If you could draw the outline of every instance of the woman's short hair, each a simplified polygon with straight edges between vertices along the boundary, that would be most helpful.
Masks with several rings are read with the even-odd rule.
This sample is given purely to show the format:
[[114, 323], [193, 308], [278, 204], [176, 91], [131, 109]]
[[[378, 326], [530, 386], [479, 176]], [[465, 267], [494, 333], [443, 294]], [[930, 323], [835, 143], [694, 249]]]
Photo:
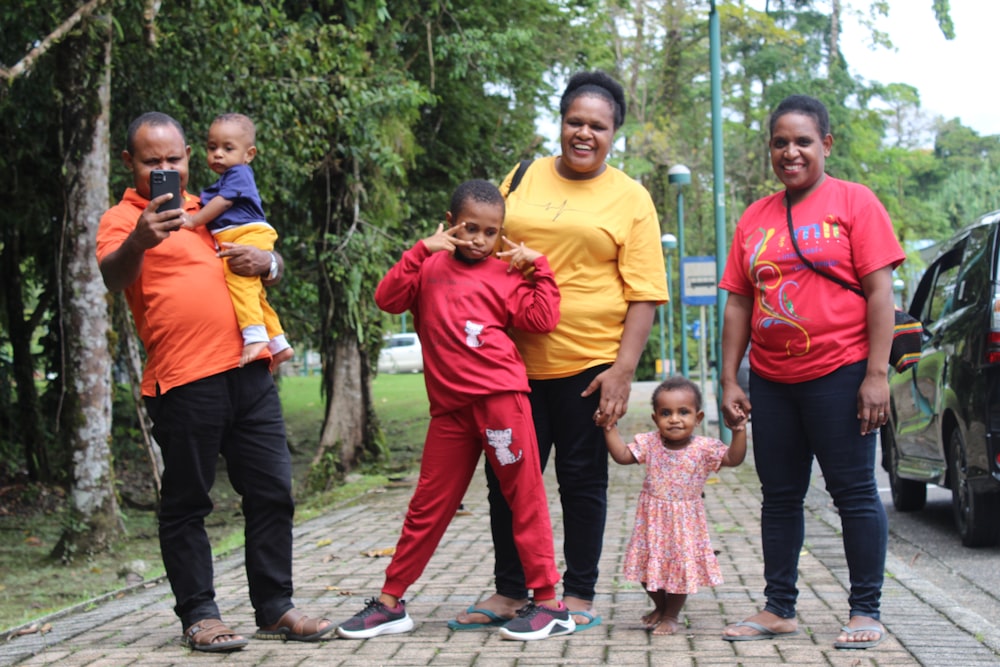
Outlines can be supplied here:
[[806, 95], [790, 95], [780, 102], [775, 108], [771, 114], [769, 122], [769, 131], [772, 136], [777, 120], [782, 116], [789, 113], [798, 113], [812, 117], [816, 123], [820, 136], [824, 137], [830, 133], [830, 123], [828, 110], [820, 100]]
[[578, 72], [571, 77], [563, 93], [560, 103], [560, 115], [564, 117], [572, 103], [579, 97], [586, 95], [596, 95], [608, 101], [612, 106], [614, 113], [614, 130], [618, 130], [624, 122], [626, 107], [624, 91], [621, 85], [609, 75], [601, 71]]

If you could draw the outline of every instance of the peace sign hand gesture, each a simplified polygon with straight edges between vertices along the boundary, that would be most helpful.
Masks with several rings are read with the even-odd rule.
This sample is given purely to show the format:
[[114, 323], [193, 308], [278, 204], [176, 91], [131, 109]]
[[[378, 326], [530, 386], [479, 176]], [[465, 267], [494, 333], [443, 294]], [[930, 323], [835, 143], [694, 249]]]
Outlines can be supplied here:
[[536, 259], [542, 256], [542, 253], [533, 250], [525, 246], [523, 242], [518, 244], [503, 236], [503, 242], [508, 246], [508, 250], [497, 253], [498, 258], [510, 260], [508, 272], [515, 270], [524, 270], [531, 267]]
[[457, 233], [464, 227], [464, 223], [451, 227], [445, 231], [444, 224], [440, 223], [435, 234], [422, 240], [429, 251], [433, 253], [443, 250], [453, 252], [458, 246], [470, 246], [472, 242], [456, 238]]

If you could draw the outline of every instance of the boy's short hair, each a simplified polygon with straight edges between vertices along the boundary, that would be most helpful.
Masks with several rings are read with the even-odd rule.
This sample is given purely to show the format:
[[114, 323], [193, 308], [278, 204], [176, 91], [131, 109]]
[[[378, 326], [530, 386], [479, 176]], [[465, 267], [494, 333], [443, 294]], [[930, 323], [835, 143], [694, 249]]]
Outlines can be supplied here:
[[449, 210], [456, 217], [470, 200], [498, 206], [505, 212], [505, 200], [496, 186], [491, 182], [480, 179], [473, 179], [461, 183], [455, 190], [451, 198]]
[[256, 138], [256, 129], [255, 124], [251, 118], [243, 114], [237, 113], [221, 113], [213, 119], [213, 124], [223, 122], [230, 122], [238, 124], [248, 133], [250, 139], [249, 143], [254, 145]]

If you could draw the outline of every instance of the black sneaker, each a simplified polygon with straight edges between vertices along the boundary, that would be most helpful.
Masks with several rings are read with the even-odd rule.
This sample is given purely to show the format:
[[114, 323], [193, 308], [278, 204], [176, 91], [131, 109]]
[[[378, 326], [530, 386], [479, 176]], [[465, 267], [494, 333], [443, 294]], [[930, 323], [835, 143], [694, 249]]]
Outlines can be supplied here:
[[346, 639], [365, 639], [374, 637], [384, 634], [395, 634], [409, 632], [415, 627], [412, 618], [406, 613], [404, 600], [400, 600], [396, 610], [391, 610], [376, 598], [372, 598], [367, 601], [364, 609], [339, 626], [336, 631], [337, 635]]
[[499, 633], [505, 639], [527, 641], [574, 633], [576, 625], [568, 609], [564, 604], [560, 603], [559, 609], [553, 609], [530, 602], [519, 610], [516, 617], [500, 628]]

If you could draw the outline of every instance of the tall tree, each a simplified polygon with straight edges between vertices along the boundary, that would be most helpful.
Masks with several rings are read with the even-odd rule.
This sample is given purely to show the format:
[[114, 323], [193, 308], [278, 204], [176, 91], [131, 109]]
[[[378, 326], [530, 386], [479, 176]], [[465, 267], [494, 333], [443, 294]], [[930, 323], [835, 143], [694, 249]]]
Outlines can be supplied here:
[[70, 520], [56, 549], [57, 555], [69, 559], [76, 554], [108, 549], [121, 531], [110, 447], [112, 390], [107, 293], [96, 262], [96, 235], [99, 219], [108, 206], [107, 184], [109, 175], [108, 130], [110, 111], [112, 23], [110, 14], [92, 16], [81, 23], [59, 49], [62, 124], [63, 166], [66, 212], [61, 239], [61, 306], [63, 329], [61, 334], [66, 360], [63, 384], [67, 389], [65, 409], [62, 415], [63, 432], [72, 453], [73, 482], [70, 497]]
[[[41, 60], [55, 58], [56, 66], [47, 69], [60, 112], [58, 158], [50, 162], [51, 182], [61, 183], [63, 211], [52, 218], [61, 224], [48, 242], [56, 249], [51, 293], [55, 294], [53, 336], [61, 345], [58, 384], [62, 391], [56, 423], [72, 459], [71, 512], [68, 525], [55, 551], [66, 559], [77, 553], [106, 549], [116, 538], [120, 529], [109, 444], [111, 429], [110, 357], [107, 343], [109, 327], [105, 291], [96, 265], [94, 240], [98, 218], [107, 207], [106, 184], [108, 177], [107, 129], [110, 110], [111, 16], [95, 14], [103, 0], [92, 0], [84, 5], [57, 3], [52, 7], [33, 2], [28, 8], [33, 19], [51, 15], [68, 17], [41, 40], [36, 40], [16, 64], [3, 70], [8, 87], [4, 92], [4, 112], [17, 113], [6, 106], [13, 83], [32, 72]], [[15, 347], [23, 345], [22, 336], [31, 335], [30, 328], [22, 326], [23, 300], [20, 293], [7, 290], [8, 317], [19, 337]], [[3, 249], [6, 270], [23, 265], [25, 258], [18, 255], [20, 234], [6, 236], [15, 242]], [[21, 389], [22, 401], [31, 402], [34, 396]]]

